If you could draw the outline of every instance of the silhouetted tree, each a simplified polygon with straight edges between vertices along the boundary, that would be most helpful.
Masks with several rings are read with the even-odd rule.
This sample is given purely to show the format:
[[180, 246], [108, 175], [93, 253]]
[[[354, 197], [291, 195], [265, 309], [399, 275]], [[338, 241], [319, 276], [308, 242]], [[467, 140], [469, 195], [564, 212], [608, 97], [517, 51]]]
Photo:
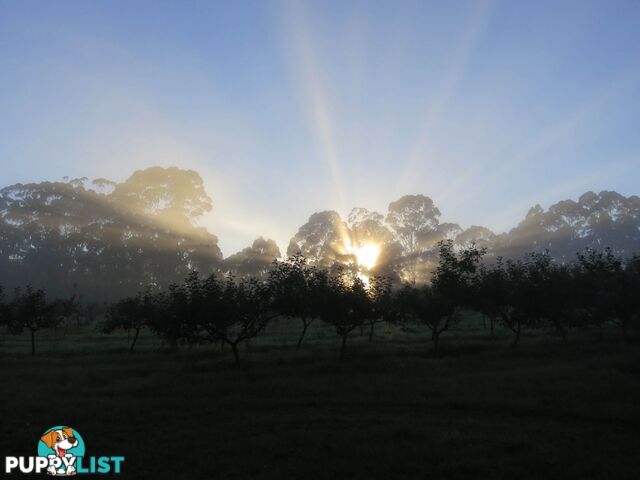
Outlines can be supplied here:
[[269, 321], [277, 315], [271, 308], [271, 292], [267, 283], [255, 278], [243, 279], [237, 283], [233, 277], [228, 276], [225, 282], [220, 282], [211, 276], [204, 288], [205, 292], [199, 318], [199, 326], [207, 340], [227, 344], [232, 348], [236, 364], [240, 363], [238, 345], [259, 335], [267, 325]]
[[369, 326], [369, 342], [373, 341], [375, 325], [379, 323], [396, 323], [398, 313], [392, 290], [392, 282], [390, 278], [386, 276], [375, 276], [369, 279], [369, 284], [367, 288], [367, 293], [370, 299], [371, 305], [367, 319]]
[[568, 267], [555, 263], [548, 251], [542, 253], [533, 252], [525, 257], [526, 281], [526, 292], [522, 292], [521, 297], [525, 299], [525, 293], [528, 300], [522, 303], [531, 326], [536, 327], [544, 327], [544, 322], [548, 323], [562, 338], [566, 344], [568, 329], [573, 324], [572, 319], [574, 311], [574, 297], [573, 284]]
[[10, 308], [5, 302], [4, 287], [0, 284], [0, 327], [8, 325], [10, 318]]
[[205, 294], [204, 285], [200, 279], [198, 272], [192, 271], [182, 283], [171, 284], [168, 289], [155, 295], [155, 315], [148, 319], [150, 328], [168, 344], [171, 350], [176, 350], [181, 340], [190, 343], [200, 341], [198, 333], [198, 327]]
[[432, 277], [431, 285], [426, 285], [420, 288], [408, 284], [398, 293], [398, 302], [400, 311], [405, 320], [412, 319], [427, 326], [431, 332], [435, 352], [438, 350], [440, 335], [449, 329], [459, 319], [459, 309], [474, 306], [474, 294], [477, 289], [475, 281], [479, 263], [486, 250], [477, 248], [473, 245], [457, 252], [451, 240], [437, 242], [440, 254], [438, 265]]
[[10, 308], [9, 331], [14, 334], [21, 334], [25, 329], [29, 331], [31, 343], [31, 355], [34, 356], [36, 352], [35, 341], [35, 333], [41, 330], [54, 327], [59, 318], [56, 314], [54, 304], [47, 302], [45, 291], [40, 289], [34, 290], [31, 286], [27, 286], [24, 291], [16, 289], [15, 296]]
[[297, 349], [301, 345], [308, 328], [320, 314], [321, 293], [327, 282], [327, 272], [309, 264], [302, 255], [294, 255], [286, 260], [276, 262], [269, 274], [269, 284], [273, 297], [273, 307], [275, 311], [288, 318], [299, 318], [302, 323], [302, 329], [297, 342]]
[[103, 326], [104, 333], [110, 333], [117, 329], [122, 329], [128, 332], [133, 330], [134, 336], [130, 344], [129, 352], [133, 352], [139, 337], [140, 332], [143, 327], [149, 325], [153, 325], [154, 320], [158, 315], [158, 306], [153, 294], [149, 289], [144, 292], [134, 297], [124, 298], [112, 305], [107, 313], [106, 321]]
[[640, 300], [637, 293], [640, 292], [640, 256], [634, 255], [626, 264], [624, 270], [617, 272], [613, 279], [612, 292], [612, 316], [614, 320], [620, 327], [624, 339], [628, 341], [631, 339], [630, 332], [633, 326], [638, 324], [640, 313]]
[[323, 321], [333, 326], [341, 339], [340, 358], [344, 358], [346, 351], [346, 344], [349, 334], [356, 328], [365, 324], [366, 320], [371, 316], [371, 300], [364, 284], [361, 279], [347, 275], [343, 268], [338, 268], [334, 273], [330, 275], [327, 282], [321, 290], [320, 315]]
[[398, 293], [398, 300], [403, 321], [411, 320], [424, 325], [431, 331], [431, 335], [434, 347], [434, 351], [438, 351], [440, 335], [449, 329], [451, 325], [456, 319], [456, 312], [454, 304], [448, 299], [444, 297], [430, 285], [425, 285], [421, 287], [417, 287], [410, 285], [405, 285]]
[[630, 331], [633, 327], [637, 330], [640, 325], [640, 297], [637, 292], [640, 292], [640, 255], [636, 254], [626, 263], [622, 285], [622, 290], [620, 291], [621, 301], [625, 304], [618, 313], [624, 338], [630, 341]]
[[514, 336], [512, 346], [516, 346], [520, 338], [526, 317], [525, 313], [530, 297], [527, 282], [526, 270], [524, 264], [520, 261], [504, 260], [499, 256], [494, 265], [482, 265], [479, 269], [478, 274], [475, 278], [475, 309], [490, 318], [492, 334], [494, 327], [494, 322], [498, 322], [504, 327], [513, 332]]

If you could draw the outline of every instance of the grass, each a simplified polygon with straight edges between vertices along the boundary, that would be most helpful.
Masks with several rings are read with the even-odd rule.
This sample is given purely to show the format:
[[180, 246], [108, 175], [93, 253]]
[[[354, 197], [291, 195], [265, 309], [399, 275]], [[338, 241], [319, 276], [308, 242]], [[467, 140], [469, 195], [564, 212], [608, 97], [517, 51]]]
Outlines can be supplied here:
[[565, 345], [556, 337], [527, 334], [517, 349], [511, 349], [506, 331], [493, 340], [474, 320], [443, 336], [440, 355], [432, 354], [426, 331], [404, 332], [380, 326], [373, 343], [367, 343], [367, 330], [349, 339], [347, 359], [338, 360], [339, 340], [328, 327], [313, 324], [301, 351], [295, 349], [298, 325], [275, 324], [265, 336], [242, 349], [243, 367], [234, 367], [231, 353], [212, 346], [186, 348], [177, 353], [164, 353], [153, 337], [143, 336], [135, 353], [127, 354], [126, 336], [104, 336], [86, 327], [80, 330], [41, 334], [36, 358], [29, 358], [28, 338], [0, 336], [0, 408], [4, 433], [0, 438], [1, 455], [34, 455], [39, 435], [50, 426], [68, 423], [84, 436], [89, 455], [126, 455], [123, 478], [222, 479], [270, 478], [285, 479], [482, 479], [638, 479], [640, 472], [640, 356], [637, 346], [625, 344], [612, 331], [603, 342], [582, 333]]

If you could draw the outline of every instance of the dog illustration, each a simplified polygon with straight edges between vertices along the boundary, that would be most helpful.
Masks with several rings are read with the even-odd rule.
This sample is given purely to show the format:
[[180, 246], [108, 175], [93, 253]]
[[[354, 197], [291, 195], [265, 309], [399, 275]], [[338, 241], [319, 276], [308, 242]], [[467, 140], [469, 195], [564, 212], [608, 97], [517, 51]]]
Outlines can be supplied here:
[[74, 465], [70, 465], [69, 460], [75, 456], [66, 452], [78, 445], [78, 440], [76, 439], [72, 428], [63, 428], [59, 430], [52, 430], [40, 438], [45, 444], [56, 453], [48, 456], [51, 459], [58, 457], [63, 461], [62, 467], [57, 470], [55, 466], [51, 465], [47, 470], [48, 475], [54, 475], [70, 476], [76, 474], [76, 470]]

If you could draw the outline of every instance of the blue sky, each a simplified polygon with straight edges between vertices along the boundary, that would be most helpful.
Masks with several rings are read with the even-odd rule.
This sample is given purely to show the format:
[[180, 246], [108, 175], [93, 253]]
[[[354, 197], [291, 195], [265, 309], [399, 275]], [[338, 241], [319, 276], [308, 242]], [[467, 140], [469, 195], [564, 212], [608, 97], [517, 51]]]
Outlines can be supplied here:
[[54, 1], [0, 0], [0, 184], [85, 176], [123, 180], [136, 168], [173, 165], [200, 171], [215, 208], [202, 222], [219, 237], [224, 254], [231, 254], [261, 235], [276, 239], [281, 248], [314, 211], [336, 209], [343, 215], [356, 206], [385, 211], [389, 202], [408, 192], [431, 195], [447, 221], [485, 225], [499, 232], [514, 226], [534, 203], [548, 204], [592, 190], [612, 189], [627, 195], [640, 192], [640, 1], [457, 1], [453, 2], [367, 1]]

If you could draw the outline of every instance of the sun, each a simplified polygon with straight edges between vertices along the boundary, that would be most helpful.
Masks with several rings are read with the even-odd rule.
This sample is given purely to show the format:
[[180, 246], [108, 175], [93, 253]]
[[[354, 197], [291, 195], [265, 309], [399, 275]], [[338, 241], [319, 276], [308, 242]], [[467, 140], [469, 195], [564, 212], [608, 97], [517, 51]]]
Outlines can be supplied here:
[[380, 253], [380, 246], [376, 244], [372, 243], [367, 243], [359, 247], [355, 248], [353, 252], [356, 258], [358, 265], [368, 270], [375, 266]]

